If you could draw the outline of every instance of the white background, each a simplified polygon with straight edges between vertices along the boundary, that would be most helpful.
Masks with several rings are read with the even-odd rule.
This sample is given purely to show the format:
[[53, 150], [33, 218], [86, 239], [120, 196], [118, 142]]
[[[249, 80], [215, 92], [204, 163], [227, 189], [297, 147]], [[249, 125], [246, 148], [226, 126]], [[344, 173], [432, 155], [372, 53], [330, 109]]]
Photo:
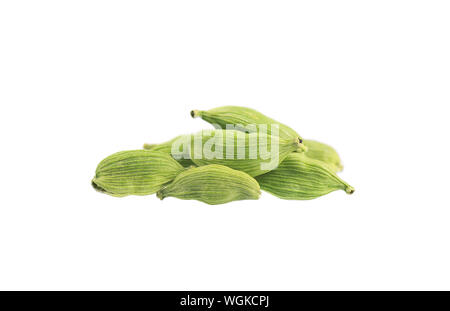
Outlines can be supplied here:
[[[447, 1], [237, 1], [2, 1], [0, 5], [1, 202], [0, 211], [0, 289], [149, 290], [349, 290], [450, 289], [449, 119], [450, 89], [450, 7]], [[116, 151], [140, 148], [144, 142], [155, 143], [210, 127], [207, 123], [189, 116], [190, 109], [207, 109], [228, 104], [252, 107], [294, 128], [304, 137], [331, 143], [342, 156], [345, 168], [341, 176], [357, 189], [351, 197], [341, 190], [312, 201], [284, 201], [264, 193], [259, 201], [244, 201], [218, 206], [169, 198], [161, 202], [155, 196], [116, 198], [95, 192], [89, 184], [98, 162]]]

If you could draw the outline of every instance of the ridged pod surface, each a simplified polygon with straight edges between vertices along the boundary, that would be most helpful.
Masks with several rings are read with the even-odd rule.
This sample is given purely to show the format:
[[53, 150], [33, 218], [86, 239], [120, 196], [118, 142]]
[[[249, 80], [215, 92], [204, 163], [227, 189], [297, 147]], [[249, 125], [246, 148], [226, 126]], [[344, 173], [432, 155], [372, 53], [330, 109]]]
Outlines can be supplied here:
[[[195, 142], [191, 146], [190, 155], [193, 162], [198, 166], [213, 164], [225, 165], [231, 168], [245, 172], [251, 176], [257, 176], [268, 172], [273, 169], [291, 153], [295, 151], [303, 152], [305, 146], [300, 143], [297, 138], [285, 139], [264, 134], [254, 133], [246, 133], [234, 130], [210, 130], [201, 132], [196, 134], [201, 140], [201, 150], [195, 147]], [[215, 142], [214, 150], [220, 155], [216, 157], [207, 157], [203, 152], [210, 143], [211, 137], [219, 137]], [[272, 141], [279, 151], [275, 153], [276, 157], [269, 156], [265, 159], [266, 155], [260, 149], [260, 142], [267, 142], [267, 148], [270, 152]], [[233, 142], [234, 150], [234, 154], [231, 156], [227, 153], [228, 139]], [[237, 146], [243, 146], [239, 149], [244, 156], [240, 158]], [[272, 167], [266, 168], [271, 161], [276, 164]]]
[[[166, 153], [172, 155], [172, 144], [176, 141], [186, 136], [191, 136], [189, 135], [180, 135], [166, 142], [159, 144], [144, 144], [143, 148], [147, 150], [158, 151]], [[190, 153], [186, 153], [185, 157], [179, 158], [174, 158], [184, 167], [188, 167], [194, 165], [195, 165], [189, 158], [185, 158], [188, 157]]]
[[197, 200], [212, 205], [221, 204], [238, 200], [257, 200], [261, 194], [259, 185], [254, 178], [243, 172], [235, 170], [225, 166], [219, 165], [207, 165], [200, 167], [195, 167], [188, 169], [177, 176], [174, 181], [157, 192], [157, 196], [162, 200], [166, 197], [174, 197], [186, 200]]
[[345, 191], [349, 194], [354, 193], [354, 188], [340, 178], [327, 166], [320, 161], [309, 158], [305, 154], [291, 153], [279, 166], [278, 168], [270, 172], [255, 178], [259, 183], [262, 189], [282, 199], [295, 200], [304, 200], [313, 199], [340, 189]]
[[227, 124], [228, 125], [240, 126], [234, 129], [247, 132], [250, 130], [246, 126], [251, 124], [256, 125], [264, 124], [267, 125], [267, 134], [272, 135], [271, 128], [272, 123], [279, 126], [279, 132], [278, 136], [285, 139], [298, 138], [302, 140], [301, 136], [298, 133], [288, 126], [277, 121], [253, 109], [239, 106], [223, 106], [206, 111], [198, 110], [192, 110], [190, 115], [194, 118], [199, 117], [211, 124], [215, 125], [215, 124], [219, 125], [222, 129], [226, 129]]
[[335, 172], [339, 172], [343, 170], [343, 166], [340, 158], [338, 154], [334, 148], [326, 144], [317, 141], [304, 139], [303, 142], [306, 147], [307, 145], [307, 150], [304, 154], [313, 159], [319, 160], [329, 165], [331, 169]]
[[129, 195], [147, 195], [155, 193], [164, 185], [170, 182], [180, 173], [185, 169], [167, 153], [155, 151], [141, 150], [133, 150], [129, 151], [124, 151], [113, 154], [109, 156], [100, 162], [97, 167], [95, 176], [92, 180], [92, 186], [98, 191], [114, 196], [121, 197]]

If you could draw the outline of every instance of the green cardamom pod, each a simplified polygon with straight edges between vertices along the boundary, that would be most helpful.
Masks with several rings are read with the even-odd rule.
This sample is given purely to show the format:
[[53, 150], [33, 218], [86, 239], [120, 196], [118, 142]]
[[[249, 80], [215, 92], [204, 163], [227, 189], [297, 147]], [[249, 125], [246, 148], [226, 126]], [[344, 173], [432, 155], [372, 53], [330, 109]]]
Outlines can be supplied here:
[[[166, 142], [159, 144], [144, 144], [143, 148], [147, 150], [158, 151], [166, 153], [172, 155], [172, 157], [176, 159], [183, 167], [189, 167], [193, 165], [195, 165], [190, 159], [189, 152], [183, 154], [183, 153], [178, 150], [172, 150], [172, 148], [173, 144], [180, 140], [182, 140], [187, 136], [191, 136], [189, 135], [180, 135]], [[173, 155], [172, 152], [176, 152]]]
[[258, 176], [255, 178], [259, 183], [262, 189], [282, 199], [295, 200], [304, 200], [313, 199], [339, 189], [346, 191], [346, 193], [351, 194], [354, 192], [354, 188], [352, 187], [336, 175], [335, 172], [322, 162], [308, 157], [304, 154], [295, 153], [291, 153], [276, 169], [263, 175]]
[[[236, 130], [247, 132], [257, 132], [259, 129], [255, 126], [267, 125], [267, 134], [280, 136], [282, 138], [286, 139], [297, 138], [301, 141], [302, 139], [298, 133], [288, 126], [281, 123], [253, 109], [237, 106], [224, 106], [205, 111], [197, 110], [192, 110], [190, 115], [194, 118], [199, 117], [211, 124], [220, 126], [223, 129], [231, 129], [226, 126], [234, 126]], [[272, 133], [272, 125], [278, 125], [278, 133]]]
[[254, 178], [243, 172], [235, 170], [225, 166], [212, 164], [200, 167], [195, 167], [188, 169], [181, 173], [168, 185], [157, 192], [157, 196], [162, 200], [166, 197], [174, 197], [187, 200], [197, 200], [212, 205], [221, 204], [238, 200], [258, 199], [261, 193], [259, 185]]
[[317, 141], [311, 140], [306, 140], [302, 140], [305, 146], [307, 146], [307, 150], [305, 153], [305, 155], [313, 159], [319, 160], [329, 165], [331, 169], [335, 172], [339, 172], [343, 170], [343, 165], [341, 164], [341, 160], [338, 154], [334, 148], [326, 144]]
[[180, 173], [185, 169], [169, 155], [163, 152], [144, 150], [133, 150], [131, 151], [123, 151], [110, 155], [99, 163], [96, 170], [95, 176], [92, 180], [92, 186], [98, 191], [114, 196], [121, 197], [129, 195], [147, 195], [155, 193], [164, 185], [170, 182]]
[[177, 137], [165, 143], [155, 145], [145, 144], [144, 148], [150, 150], [156, 150], [169, 154], [185, 167], [188, 167], [193, 165], [200, 166], [211, 164], [221, 164], [235, 169], [244, 171], [252, 176], [256, 176], [267, 172], [273, 169], [291, 152], [302, 152], [307, 148], [295, 138], [285, 139], [261, 133], [247, 133], [234, 130], [205, 130], [195, 134], [183, 135]]
[[289, 154], [296, 151], [301, 152], [305, 149], [304, 145], [299, 142], [298, 138], [285, 139], [278, 137], [260, 133], [247, 133], [234, 130], [205, 130], [194, 135], [191, 140], [190, 157], [193, 162], [198, 166], [202, 166], [212, 164], [218, 164], [227, 166], [231, 168], [245, 172], [251, 176], [258, 176], [276, 168]]

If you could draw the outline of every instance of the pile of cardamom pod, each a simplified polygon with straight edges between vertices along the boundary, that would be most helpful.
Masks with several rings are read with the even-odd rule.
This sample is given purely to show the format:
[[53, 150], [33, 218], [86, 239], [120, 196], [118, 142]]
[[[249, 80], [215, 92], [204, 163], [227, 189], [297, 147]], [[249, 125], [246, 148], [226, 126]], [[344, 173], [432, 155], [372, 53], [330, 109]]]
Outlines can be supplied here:
[[[316, 198], [340, 189], [351, 195], [355, 189], [336, 175], [343, 167], [337, 153], [331, 146], [312, 140], [303, 140], [298, 133], [289, 127], [249, 108], [233, 106], [225, 106], [205, 111], [192, 110], [190, 116], [200, 118], [215, 126], [216, 130], [208, 130], [206, 135], [181, 135], [167, 142], [159, 144], [145, 144], [144, 149], [119, 152], [109, 156], [98, 164], [92, 184], [97, 191], [118, 197], [130, 195], [148, 195], [156, 193], [158, 198], [172, 197], [197, 200], [213, 205], [239, 200], [258, 199], [262, 189], [282, 199], [295, 200], [306, 200]], [[275, 143], [277, 153], [275, 159], [267, 159], [267, 155], [257, 152], [261, 142]], [[208, 148], [219, 157], [202, 157], [202, 152]], [[185, 149], [173, 148], [176, 142], [184, 142]], [[266, 128], [265, 133], [257, 128], [262, 125]], [[275, 161], [274, 165], [269, 165], [268, 161]], [[211, 147], [211, 137], [216, 137], [213, 142]], [[243, 146], [239, 151], [236, 146]], [[196, 149], [193, 145], [201, 147]]]

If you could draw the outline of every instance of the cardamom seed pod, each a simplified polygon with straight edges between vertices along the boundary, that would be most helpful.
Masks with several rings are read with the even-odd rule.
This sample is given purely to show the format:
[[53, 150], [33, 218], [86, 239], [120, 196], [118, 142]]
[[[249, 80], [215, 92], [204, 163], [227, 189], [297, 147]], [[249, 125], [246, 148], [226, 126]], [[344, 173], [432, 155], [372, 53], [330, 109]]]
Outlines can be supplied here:
[[331, 169], [335, 172], [339, 172], [343, 170], [343, 165], [341, 164], [341, 160], [338, 154], [334, 148], [326, 144], [317, 141], [311, 140], [306, 140], [306, 138], [303, 142], [308, 149], [305, 153], [305, 155], [313, 159], [319, 160], [329, 165]]
[[214, 125], [218, 125], [223, 129], [227, 129], [227, 126], [232, 125], [236, 127], [234, 129], [246, 132], [255, 132], [259, 129], [248, 125], [267, 125], [267, 134], [272, 135], [276, 135], [272, 131], [271, 125], [273, 124], [278, 125], [278, 136], [285, 139], [298, 138], [302, 143], [302, 139], [298, 133], [288, 126], [281, 123], [253, 109], [237, 106], [224, 106], [205, 111], [195, 110], [190, 111], [193, 118], [200, 117], [207, 122]]
[[345, 190], [349, 194], [354, 193], [354, 188], [337, 176], [328, 166], [317, 160], [309, 158], [305, 154], [291, 153], [286, 158], [276, 169], [268, 173], [258, 176], [255, 178], [259, 183], [262, 189], [282, 199], [295, 200], [304, 200], [313, 199], [339, 189]]
[[212, 164], [218, 164], [227, 166], [231, 168], [245, 172], [251, 176], [258, 176], [276, 168], [282, 162], [286, 156], [295, 151], [303, 152], [305, 146], [299, 142], [297, 138], [285, 139], [278, 137], [260, 133], [246, 133], [235, 130], [207, 130], [194, 135], [190, 150], [190, 159], [198, 166], [202, 166]]
[[147, 150], [158, 151], [166, 153], [172, 155], [172, 157], [178, 161], [183, 167], [189, 167], [193, 165], [195, 165], [190, 159], [190, 157], [189, 152], [185, 153], [183, 153], [179, 150], [172, 150], [172, 147], [175, 142], [181, 140], [187, 136], [191, 136], [189, 135], [180, 135], [166, 142], [159, 144], [144, 144], [143, 148]]
[[197, 200], [212, 205], [221, 204], [233, 201], [239, 200], [258, 199], [261, 193], [259, 185], [254, 178], [243, 172], [235, 170], [225, 166], [212, 164], [200, 167], [193, 167], [181, 173], [168, 185], [157, 192], [157, 196], [162, 200], [166, 197], [174, 197], [187, 200]]
[[114, 196], [121, 197], [129, 195], [146, 195], [155, 193], [164, 185], [170, 182], [181, 172], [185, 169], [169, 155], [163, 152], [143, 150], [132, 150], [119, 152], [109, 156], [99, 163], [96, 170], [95, 176], [92, 180], [92, 186], [98, 191]]

